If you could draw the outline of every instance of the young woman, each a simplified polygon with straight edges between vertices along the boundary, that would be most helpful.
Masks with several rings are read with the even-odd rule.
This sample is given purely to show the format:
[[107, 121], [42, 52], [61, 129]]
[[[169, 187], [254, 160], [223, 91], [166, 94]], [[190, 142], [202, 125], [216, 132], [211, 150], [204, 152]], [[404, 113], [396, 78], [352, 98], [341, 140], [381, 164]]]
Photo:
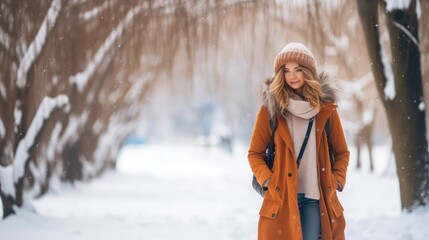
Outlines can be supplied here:
[[[262, 93], [264, 102], [258, 113], [248, 153], [249, 164], [258, 182], [265, 190], [263, 203], [261, 208], [258, 229], [258, 239], [277, 240], [315, 240], [319, 239], [328, 240], [337, 240], [344, 239], [345, 219], [343, 215], [343, 209], [337, 197], [336, 191], [342, 191], [346, 181], [346, 173], [349, 160], [349, 152], [337, 109], [334, 87], [327, 81], [326, 74], [317, 75], [315, 59], [309, 49], [300, 43], [290, 43], [275, 57], [274, 68], [275, 74], [274, 78], [264, 83]], [[274, 134], [275, 154], [273, 167], [270, 171], [264, 160], [266, 148], [271, 139], [270, 118], [276, 123], [277, 127]], [[299, 152], [303, 151], [301, 161], [297, 163]], [[330, 150], [334, 158], [334, 163], [330, 162]], [[307, 134], [308, 138], [305, 147], [302, 146]]]

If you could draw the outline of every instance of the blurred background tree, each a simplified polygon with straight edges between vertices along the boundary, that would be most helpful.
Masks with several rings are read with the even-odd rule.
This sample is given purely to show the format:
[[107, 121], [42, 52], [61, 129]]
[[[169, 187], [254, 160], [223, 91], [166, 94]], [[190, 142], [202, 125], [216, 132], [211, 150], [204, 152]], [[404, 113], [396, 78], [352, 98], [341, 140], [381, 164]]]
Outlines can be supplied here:
[[[379, 98], [371, 71], [372, 60], [368, 57], [356, 1], [261, 1], [257, 0], [231, 1], [189, 0], [185, 1], [137, 0], [124, 1], [82, 0], [51, 0], [29, 1], [0, 0], [0, 193], [5, 215], [13, 213], [13, 205], [21, 206], [26, 199], [37, 197], [64, 181], [86, 180], [97, 176], [107, 169], [114, 168], [119, 150], [126, 140], [133, 136], [146, 141], [179, 141], [191, 144], [223, 144], [232, 152], [236, 143], [248, 144], [256, 112], [259, 107], [258, 88], [263, 80], [273, 75], [272, 65], [275, 55], [290, 41], [299, 41], [309, 46], [318, 61], [318, 67], [337, 79], [341, 89], [340, 108], [349, 142], [356, 142], [356, 146], [366, 143], [369, 149], [375, 144], [387, 144], [389, 136], [382, 104], [384, 97]], [[423, 0], [416, 8], [421, 9], [419, 37], [422, 79], [427, 92], [428, 52], [428, 2]], [[388, 29], [379, 29], [383, 42]]]
[[[428, 201], [429, 183], [429, 162], [425, 107], [425, 98], [423, 94], [422, 68], [420, 63], [421, 55], [419, 40], [419, 22], [417, 14], [417, 1], [413, 0], [406, 6], [402, 6], [396, 1], [378, 1], [358, 0], [359, 13], [366, 40], [376, 86], [387, 114], [390, 132], [392, 136], [392, 146], [395, 156], [400, 188], [402, 208], [412, 211], [416, 207], [426, 205]], [[387, 56], [382, 37], [383, 30], [379, 31], [381, 27], [379, 18], [384, 20], [387, 28], [391, 59]]]

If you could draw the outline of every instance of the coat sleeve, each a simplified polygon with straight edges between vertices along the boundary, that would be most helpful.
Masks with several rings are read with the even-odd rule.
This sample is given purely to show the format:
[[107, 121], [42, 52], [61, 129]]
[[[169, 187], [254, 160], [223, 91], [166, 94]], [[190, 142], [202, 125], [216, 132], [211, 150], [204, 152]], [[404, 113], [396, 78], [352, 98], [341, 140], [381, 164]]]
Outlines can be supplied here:
[[250, 143], [250, 146], [248, 152], [248, 160], [252, 171], [256, 177], [258, 183], [262, 186], [266, 180], [272, 176], [272, 172], [271, 171], [266, 164], [264, 160], [266, 148], [271, 138], [271, 130], [269, 122], [269, 115], [266, 107], [262, 106], [259, 111], [256, 120], [253, 132]]
[[337, 180], [339, 181], [343, 189], [345, 185], [346, 181], [346, 174], [349, 161], [350, 154], [342, 126], [338, 112], [338, 109], [336, 109], [330, 118], [331, 124], [330, 134], [329, 138], [333, 154], [335, 160], [332, 167], [332, 172]]

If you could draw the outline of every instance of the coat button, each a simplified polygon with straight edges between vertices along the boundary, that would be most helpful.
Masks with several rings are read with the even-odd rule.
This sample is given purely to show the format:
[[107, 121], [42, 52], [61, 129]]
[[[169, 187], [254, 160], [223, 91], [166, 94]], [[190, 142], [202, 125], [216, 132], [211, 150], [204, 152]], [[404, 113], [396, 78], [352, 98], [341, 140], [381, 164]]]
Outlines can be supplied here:
[[272, 218], [275, 218], [276, 214], [274, 213], [272, 213]]
[[320, 169], [323, 171], [325, 171], [325, 168]]
[[280, 188], [278, 187], [276, 187], [276, 192], [279, 192], [280, 190]]
[[291, 171], [290, 173], [289, 171], [288, 176], [291, 177], [292, 175]]

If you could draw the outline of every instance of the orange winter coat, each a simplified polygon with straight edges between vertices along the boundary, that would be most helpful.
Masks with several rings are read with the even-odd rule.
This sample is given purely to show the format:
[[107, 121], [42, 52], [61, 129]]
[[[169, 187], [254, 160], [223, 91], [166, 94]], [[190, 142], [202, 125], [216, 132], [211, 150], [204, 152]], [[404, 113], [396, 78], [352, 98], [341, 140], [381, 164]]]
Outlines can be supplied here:
[[[267, 106], [262, 106], [258, 114], [248, 153], [248, 158], [252, 171], [261, 185], [269, 178], [271, 178], [259, 213], [258, 240], [301, 240], [302, 236], [297, 197], [298, 191], [298, 170], [291, 136], [285, 119], [280, 115], [276, 115], [278, 125], [274, 140], [276, 153], [272, 171], [268, 168], [264, 161], [265, 149], [271, 138], [271, 131], [269, 123], [269, 115]], [[322, 236], [322, 240], [339, 240], [344, 239], [345, 221], [343, 214], [343, 208], [338, 199], [336, 191], [338, 180], [344, 188], [346, 181], [346, 173], [349, 160], [349, 152], [337, 109], [337, 106], [332, 103], [326, 103], [315, 117], [317, 164], [320, 195], [320, 209]], [[324, 126], [329, 117], [330, 119], [330, 141], [335, 160], [331, 167], [328, 144]]]

